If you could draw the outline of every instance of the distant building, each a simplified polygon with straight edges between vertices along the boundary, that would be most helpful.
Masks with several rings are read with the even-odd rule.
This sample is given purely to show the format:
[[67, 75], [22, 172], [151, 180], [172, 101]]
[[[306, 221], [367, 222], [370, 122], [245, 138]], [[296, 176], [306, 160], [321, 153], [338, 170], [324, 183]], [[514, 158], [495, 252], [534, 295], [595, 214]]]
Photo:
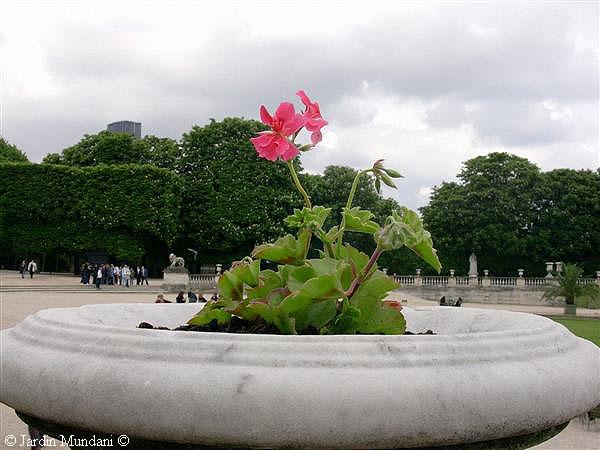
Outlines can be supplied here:
[[112, 132], [125, 133], [129, 134], [139, 139], [141, 138], [141, 123], [137, 122], [129, 121], [120, 121], [112, 123], [107, 125], [107, 130]]

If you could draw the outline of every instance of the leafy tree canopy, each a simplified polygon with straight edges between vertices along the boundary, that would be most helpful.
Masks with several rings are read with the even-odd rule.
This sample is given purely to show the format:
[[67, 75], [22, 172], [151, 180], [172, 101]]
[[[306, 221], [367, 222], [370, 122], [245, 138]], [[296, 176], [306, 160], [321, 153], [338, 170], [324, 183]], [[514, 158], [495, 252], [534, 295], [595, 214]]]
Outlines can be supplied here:
[[254, 245], [271, 240], [284, 232], [281, 218], [291, 213], [293, 208], [301, 206], [301, 200], [291, 184], [289, 172], [284, 163], [275, 163], [259, 158], [249, 140], [265, 128], [260, 122], [238, 118], [227, 118], [219, 122], [212, 120], [206, 127], [194, 126], [191, 131], [183, 135], [181, 143], [181, 154], [175, 169], [184, 179], [182, 222], [184, 231], [182, 247], [189, 246], [229, 257], [247, 255]]
[[138, 139], [128, 133], [119, 133], [108, 131], [102, 131], [96, 134], [87, 135], [78, 143], [63, 150], [61, 154], [54, 153], [48, 154], [44, 159], [42, 163], [84, 167], [105, 164], [111, 165], [126, 164], [150, 164], [169, 169], [173, 168], [179, 151], [177, 142], [169, 138], [161, 138], [149, 135], [142, 139]]
[[14, 145], [10, 144], [7, 140], [0, 136], [0, 162], [29, 162], [27, 156], [20, 150]]
[[150, 166], [130, 165], [79, 168], [44, 164], [28, 164], [0, 163], [0, 176], [12, 182], [0, 185], [0, 251], [25, 254], [30, 253], [105, 251], [120, 258], [140, 259], [145, 250], [162, 242], [172, 242], [178, 233], [179, 223], [180, 187], [178, 177], [166, 170]]
[[596, 172], [564, 169], [543, 173], [528, 160], [506, 153], [491, 153], [468, 160], [458, 175], [458, 182], [445, 182], [434, 188], [430, 204], [421, 209], [424, 221], [431, 232], [445, 267], [457, 269], [458, 273], [466, 273], [469, 255], [473, 250], [477, 254], [480, 270], [485, 268], [497, 275], [515, 275], [517, 268], [524, 268], [529, 275], [544, 275], [544, 261], [566, 260], [585, 261], [597, 260], [598, 237], [596, 231], [600, 225], [600, 177]]

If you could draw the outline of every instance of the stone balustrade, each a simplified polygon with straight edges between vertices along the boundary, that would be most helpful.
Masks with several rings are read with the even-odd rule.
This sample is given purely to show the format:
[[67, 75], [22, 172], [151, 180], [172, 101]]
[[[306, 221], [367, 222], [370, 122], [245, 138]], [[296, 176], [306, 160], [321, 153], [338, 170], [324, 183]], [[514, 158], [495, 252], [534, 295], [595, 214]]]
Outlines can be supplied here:
[[[459, 296], [466, 302], [489, 303], [502, 303], [540, 305], [548, 304], [547, 300], [542, 297], [547, 286], [556, 285], [556, 279], [551, 276], [543, 277], [524, 277], [524, 271], [520, 269], [517, 277], [504, 277], [490, 276], [488, 270], [484, 271], [485, 276], [456, 276], [454, 270], [450, 270], [450, 276], [421, 276], [420, 271], [415, 275], [392, 275], [399, 286], [399, 290], [405, 290], [413, 295], [430, 300], [438, 301], [441, 296]], [[579, 278], [579, 284], [587, 284], [596, 283], [600, 286], [600, 271], [598, 271], [595, 278]]]
[[[550, 278], [534, 277], [529, 278], [525, 277], [496, 277], [492, 276], [482, 277], [452, 276], [431, 276], [409, 275], [393, 275], [396, 282], [401, 286], [437, 286], [441, 287], [446, 286], [481, 287], [505, 287], [539, 288], [542, 289], [550, 285], [557, 284], [555, 280]], [[600, 277], [596, 278], [582, 278], [577, 282], [582, 285], [595, 283], [600, 285]]]

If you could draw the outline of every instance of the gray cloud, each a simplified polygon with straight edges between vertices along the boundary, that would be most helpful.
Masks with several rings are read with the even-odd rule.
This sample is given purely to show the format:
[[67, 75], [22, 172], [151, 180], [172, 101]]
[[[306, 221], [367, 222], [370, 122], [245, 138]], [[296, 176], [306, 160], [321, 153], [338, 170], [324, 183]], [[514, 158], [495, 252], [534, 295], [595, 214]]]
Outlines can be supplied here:
[[[259, 5], [249, 11], [211, 9], [202, 4], [163, 6], [148, 10], [95, 7], [85, 14], [66, 15], [61, 8], [34, 10], [4, 7], [0, 20], [6, 30], [4, 44], [15, 63], [4, 69], [3, 134], [35, 160], [78, 141], [84, 133], [95, 133], [113, 120], [128, 119], [142, 121], [144, 132], [178, 138], [192, 126], [228, 116], [257, 117], [260, 103], [272, 110], [283, 100], [295, 101], [294, 92], [301, 87], [318, 100], [334, 134], [339, 134], [339, 146], [307, 157], [306, 168], [317, 171], [330, 164], [366, 165], [380, 152], [417, 173], [408, 202], [412, 206], [425, 202], [417, 192], [452, 176], [462, 160], [497, 148], [524, 153], [553, 167], [549, 149], [566, 142], [580, 155], [579, 166], [593, 167], [598, 149], [598, 5], [593, 3], [451, 4], [431, 6], [403, 6], [390, 10], [356, 9], [336, 20], [309, 21], [291, 30], [272, 31], [264, 26], [272, 13], [275, 26], [286, 9], [273, 11]], [[418, 158], [394, 152], [394, 148], [411, 148]], [[403, 101], [412, 106], [403, 109], [399, 106]], [[28, 20], [39, 15], [39, 23]], [[371, 131], [382, 136], [369, 138]]]

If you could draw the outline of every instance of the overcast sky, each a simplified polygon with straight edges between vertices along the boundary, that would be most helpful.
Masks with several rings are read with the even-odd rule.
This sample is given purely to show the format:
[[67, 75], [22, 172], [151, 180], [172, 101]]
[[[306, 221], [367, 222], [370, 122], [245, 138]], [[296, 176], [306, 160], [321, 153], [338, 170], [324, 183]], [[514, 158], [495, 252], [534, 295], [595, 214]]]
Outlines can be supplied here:
[[35, 161], [79, 141], [83, 135], [99, 132], [110, 122], [124, 119], [142, 122], [142, 133], [179, 138], [194, 125], [229, 116], [257, 118], [260, 104], [273, 111], [282, 100], [300, 104], [294, 93], [300, 88], [319, 103], [329, 126], [323, 129], [324, 139], [317, 149], [303, 156], [303, 165], [309, 172], [321, 172], [326, 165], [335, 164], [364, 168], [380, 157], [405, 175], [397, 192], [385, 192], [411, 208], [427, 204], [430, 187], [454, 179], [464, 160], [493, 151], [508, 151], [528, 158], [544, 170], [562, 167], [596, 169], [600, 164], [599, 135], [599, 7], [597, 2], [425, 3], [375, 2], [366, 3], [346, 1], [338, 3], [316, 2], [141, 2], [0, 2], [1, 57], [1, 134]]

